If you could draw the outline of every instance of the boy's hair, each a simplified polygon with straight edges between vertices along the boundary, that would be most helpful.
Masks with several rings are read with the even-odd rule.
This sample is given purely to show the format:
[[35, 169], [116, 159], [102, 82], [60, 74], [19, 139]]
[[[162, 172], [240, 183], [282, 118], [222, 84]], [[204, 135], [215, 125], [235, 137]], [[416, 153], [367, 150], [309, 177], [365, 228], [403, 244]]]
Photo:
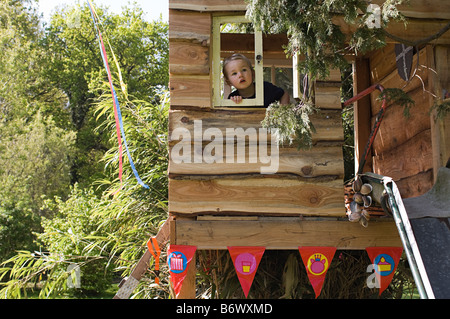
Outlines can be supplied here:
[[223, 60], [223, 69], [222, 71], [225, 79], [227, 80], [228, 78], [226, 72], [226, 67], [229, 62], [237, 60], [241, 60], [245, 61], [251, 70], [253, 70], [252, 64], [250, 60], [244, 55], [239, 53], [235, 53]]

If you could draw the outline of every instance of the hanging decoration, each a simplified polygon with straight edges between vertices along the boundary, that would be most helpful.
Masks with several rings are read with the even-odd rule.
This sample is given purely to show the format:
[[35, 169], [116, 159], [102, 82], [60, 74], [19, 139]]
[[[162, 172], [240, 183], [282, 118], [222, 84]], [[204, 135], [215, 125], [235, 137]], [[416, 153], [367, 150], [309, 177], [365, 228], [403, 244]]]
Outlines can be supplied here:
[[254, 247], [244, 246], [234, 246], [232, 247], [228, 247], [229, 252], [233, 261], [238, 278], [240, 282], [246, 298], [247, 298], [248, 294], [261, 259], [265, 251], [265, 247], [258, 246]]
[[379, 295], [388, 287], [393, 277], [402, 253], [403, 251], [403, 247], [367, 247], [366, 250], [373, 265], [375, 270], [376, 278], [379, 288]]
[[[119, 191], [122, 186], [122, 173], [123, 169], [122, 156], [123, 151], [122, 144], [122, 139], [125, 146], [130, 165], [137, 181], [143, 188], [150, 189], [141, 179], [136, 169], [130, 153], [128, 147], [123, 126], [123, 122], [118, 99], [112, 82], [112, 78], [102, 34], [99, 26], [100, 20], [91, 1], [87, 0], [87, 1], [96, 30], [101, 54], [108, 77], [109, 84], [113, 101], [114, 113], [116, 125], [116, 130], [119, 148], [119, 179], [121, 187], [120, 186]], [[119, 65], [108, 39], [106, 38], [108, 44], [119, 74], [120, 83], [123, 93], [127, 96]]]
[[196, 251], [197, 246], [177, 245], [170, 245], [168, 252], [168, 256], [167, 261], [169, 268], [170, 275], [170, 279], [172, 283], [175, 294], [178, 296], [181, 290], [182, 284], [187, 273], [187, 270], [194, 255]]
[[316, 298], [320, 295], [327, 271], [330, 265], [336, 251], [336, 247], [299, 247], [299, 251], [306, 269], [308, 277], [315, 292]]
[[154, 257], [155, 263], [155, 271], [154, 271], [156, 276], [155, 279], [155, 283], [159, 285], [159, 273], [160, 257], [161, 251], [158, 243], [156, 237], [151, 237], [147, 243], [147, 246], [149, 251], [152, 255]]

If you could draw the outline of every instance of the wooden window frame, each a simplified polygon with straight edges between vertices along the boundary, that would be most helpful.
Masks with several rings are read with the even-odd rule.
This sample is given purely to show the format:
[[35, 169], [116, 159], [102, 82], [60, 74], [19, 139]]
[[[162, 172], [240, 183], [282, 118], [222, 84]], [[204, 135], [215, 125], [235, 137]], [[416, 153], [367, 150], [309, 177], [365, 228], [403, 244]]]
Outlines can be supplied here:
[[254, 63], [255, 77], [255, 99], [243, 99], [241, 103], [237, 104], [230, 99], [222, 98], [221, 93], [221, 80], [222, 74], [221, 65], [221, 61], [220, 26], [225, 23], [252, 23], [245, 16], [242, 15], [238, 16], [217, 16], [213, 17], [212, 30], [213, 36], [213, 40], [212, 44], [213, 48], [212, 67], [213, 95], [213, 107], [247, 107], [264, 106], [263, 77], [263, 48], [262, 31], [255, 29], [254, 35], [255, 41], [255, 59]]

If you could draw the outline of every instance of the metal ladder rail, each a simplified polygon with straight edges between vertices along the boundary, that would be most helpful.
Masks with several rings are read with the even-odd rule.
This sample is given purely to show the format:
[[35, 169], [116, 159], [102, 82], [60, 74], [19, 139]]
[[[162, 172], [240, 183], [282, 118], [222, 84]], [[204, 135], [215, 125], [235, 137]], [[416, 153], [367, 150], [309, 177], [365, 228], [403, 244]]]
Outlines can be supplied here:
[[419, 249], [405, 208], [398, 189], [392, 178], [371, 173], [365, 173], [360, 176], [368, 179], [371, 181], [382, 184], [388, 196], [392, 214], [398, 230], [412, 273], [414, 279], [421, 299], [433, 299], [435, 298]]

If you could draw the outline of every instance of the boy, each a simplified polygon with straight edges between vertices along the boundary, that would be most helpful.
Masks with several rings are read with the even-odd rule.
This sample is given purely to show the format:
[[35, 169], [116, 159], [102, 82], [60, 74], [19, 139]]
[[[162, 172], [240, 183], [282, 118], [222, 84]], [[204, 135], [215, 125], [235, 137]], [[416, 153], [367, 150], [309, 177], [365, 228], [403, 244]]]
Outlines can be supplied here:
[[[236, 88], [228, 97], [237, 104], [241, 103], [243, 98], [255, 98], [255, 85], [253, 81], [254, 73], [251, 62], [248, 58], [241, 54], [236, 53], [224, 60], [223, 69], [224, 78], [227, 84]], [[272, 103], [279, 100], [281, 104], [288, 104], [290, 99], [288, 93], [282, 89], [268, 82], [264, 82], [264, 107], [268, 107]]]

